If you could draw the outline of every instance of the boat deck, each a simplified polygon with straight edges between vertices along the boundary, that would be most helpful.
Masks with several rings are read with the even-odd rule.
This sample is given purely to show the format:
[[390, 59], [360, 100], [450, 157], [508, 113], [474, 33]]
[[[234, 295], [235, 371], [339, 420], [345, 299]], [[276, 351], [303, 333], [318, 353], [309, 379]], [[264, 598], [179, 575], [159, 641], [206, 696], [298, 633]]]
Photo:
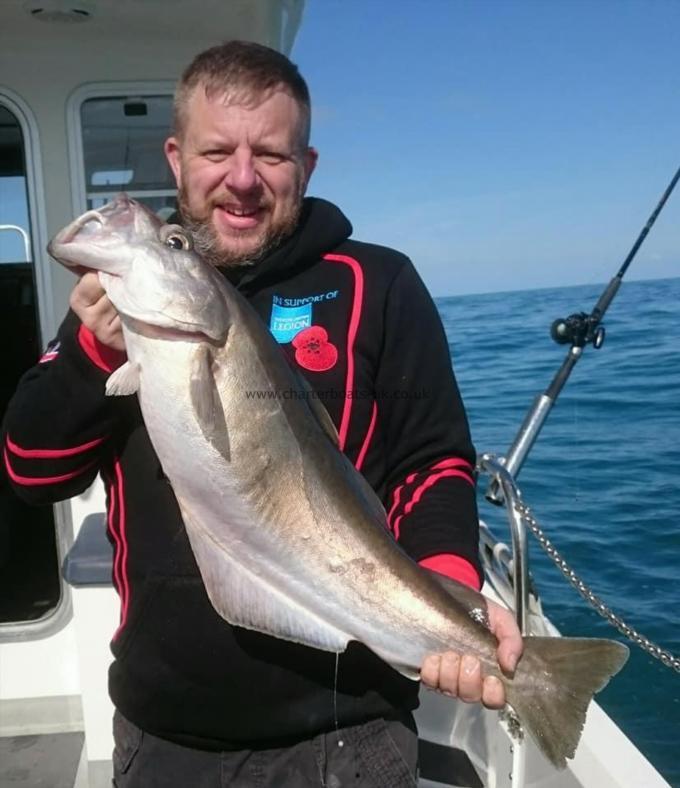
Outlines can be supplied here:
[[81, 758], [84, 741], [84, 732], [66, 732], [38, 735], [25, 735], [0, 738], [0, 762], [2, 766], [0, 777], [0, 788], [74, 788]]

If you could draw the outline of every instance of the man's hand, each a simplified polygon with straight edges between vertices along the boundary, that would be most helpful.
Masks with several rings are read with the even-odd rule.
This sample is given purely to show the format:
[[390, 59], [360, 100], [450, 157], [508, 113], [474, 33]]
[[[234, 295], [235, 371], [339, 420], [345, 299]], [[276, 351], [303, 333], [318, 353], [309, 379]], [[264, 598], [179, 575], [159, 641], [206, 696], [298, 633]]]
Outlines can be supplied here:
[[[482, 702], [487, 708], [500, 709], [505, 705], [505, 692], [503, 684], [497, 677], [491, 676], [482, 677], [480, 661], [472, 655], [462, 655], [452, 652], [447, 652], [441, 655], [430, 655], [424, 660], [421, 670], [421, 678], [424, 685], [452, 697], [456, 697], [466, 702]], [[523, 642], [513, 614], [504, 608], [487, 599], [489, 621], [491, 630], [498, 640], [497, 657], [501, 669], [506, 673], [512, 673], [522, 652]]]
[[109, 300], [99, 282], [97, 273], [90, 271], [83, 274], [71, 293], [70, 305], [81, 321], [94, 335], [103, 344], [118, 351], [125, 351], [125, 346], [120, 318], [115, 308]]

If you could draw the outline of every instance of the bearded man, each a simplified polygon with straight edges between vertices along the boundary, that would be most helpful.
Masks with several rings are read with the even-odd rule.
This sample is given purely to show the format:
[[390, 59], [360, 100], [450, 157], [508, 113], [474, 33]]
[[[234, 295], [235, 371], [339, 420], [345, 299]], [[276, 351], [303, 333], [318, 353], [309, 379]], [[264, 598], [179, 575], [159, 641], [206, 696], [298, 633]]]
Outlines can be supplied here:
[[[114, 784], [120, 788], [167, 786], [409, 786], [417, 784], [417, 737], [411, 712], [417, 705], [418, 684], [398, 674], [358, 642], [338, 656], [231, 626], [219, 617], [208, 600], [173, 496], [148, 437], [135, 396], [106, 399], [105, 378], [126, 359], [120, 320], [93, 272], [85, 272], [71, 294], [71, 311], [59, 330], [60, 353], [26, 374], [8, 410], [6, 424], [12, 445], [30, 449], [8, 460], [23, 465], [15, 478], [51, 477], [52, 484], [14, 486], [25, 499], [43, 503], [82, 493], [100, 472], [107, 486], [109, 531], [114, 547], [114, 583], [121, 597], [121, 623], [113, 638], [109, 687], [114, 706]], [[310, 144], [310, 101], [307, 86], [294, 65], [280, 53], [252, 43], [230, 42], [199, 54], [182, 75], [175, 97], [174, 133], [164, 147], [178, 186], [179, 222], [192, 233], [197, 250], [233, 283], [261, 315], [291, 363], [306, 377], [338, 428], [340, 447], [382, 498], [393, 535], [416, 562], [479, 589], [481, 584], [474, 482], [474, 452], [439, 316], [411, 261], [399, 252], [351, 239], [352, 226], [337, 206], [304, 196], [318, 157]], [[449, 652], [428, 657], [420, 670], [424, 684], [453, 696], [499, 709], [505, 701], [499, 679], [482, 676], [478, 660]], [[523, 646], [511, 614], [490, 603], [489, 612], [502, 668], [512, 672]], [[29, 448], [48, 444], [65, 450], [39, 457]]]

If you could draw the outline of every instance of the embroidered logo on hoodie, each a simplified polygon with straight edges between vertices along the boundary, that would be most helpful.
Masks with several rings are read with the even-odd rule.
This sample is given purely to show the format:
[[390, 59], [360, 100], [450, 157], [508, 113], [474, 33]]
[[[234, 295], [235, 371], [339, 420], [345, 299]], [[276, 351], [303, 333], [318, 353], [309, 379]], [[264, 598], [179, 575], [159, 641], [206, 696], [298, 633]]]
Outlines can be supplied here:
[[312, 326], [312, 312], [313, 304], [333, 300], [338, 297], [339, 290], [329, 290], [331, 291], [304, 297], [282, 297], [277, 295], [273, 296], [270, 324], [270, 330], [275, 339], [282, 344], [290, 342], [301, 331]]
[[272, 306], [270, 329], [274, 337], [279, 343], [284, 344], [292, 341], [295, 336], [302, 330], [312, 325], [312, 304], [308, 303], [300, 306], [292, 307], [285, 307], [275, 303]]
[[328, 341], [328, 334], [322, 326], [312, 326], [298, 333], [292, 341], [295, 352], [296, 362], [305, 369], [316, 372], [321, 372], [329, 370], [336, 364], [338, 357], [338, 351], [336, 346]]

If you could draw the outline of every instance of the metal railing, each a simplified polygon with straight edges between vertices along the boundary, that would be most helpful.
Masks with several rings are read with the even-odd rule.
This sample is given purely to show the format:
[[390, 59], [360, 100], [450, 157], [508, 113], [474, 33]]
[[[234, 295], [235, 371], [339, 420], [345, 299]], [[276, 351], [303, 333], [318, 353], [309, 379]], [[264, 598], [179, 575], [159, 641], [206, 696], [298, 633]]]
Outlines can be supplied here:
[[25, 257], [25, 261], [15, 261], [18, 262], [32, 262], [30, 240], [28, 234], [22, 227], [10, 224], [0, 224], [0, 232], [4, 231], [7, 232], [18, 232], [22, 238], [24, 247]]
[[499, 485], [502, 493], [510, 528], [512, 549], [512, 560], [508, 562], [512, 572], [512, 584], [514, 596], [514, 609], [519, 629], [523, 635], [528, 634], [527, 618], [529, 603], [529, 593], [528, 544], [525, 523], [518, 510], [518, 506], [522, 501], [520, 492], [510, 471], [492, 454], [483, 454], [478, 463], [478, 470], [490, 476], [495, 483]]

